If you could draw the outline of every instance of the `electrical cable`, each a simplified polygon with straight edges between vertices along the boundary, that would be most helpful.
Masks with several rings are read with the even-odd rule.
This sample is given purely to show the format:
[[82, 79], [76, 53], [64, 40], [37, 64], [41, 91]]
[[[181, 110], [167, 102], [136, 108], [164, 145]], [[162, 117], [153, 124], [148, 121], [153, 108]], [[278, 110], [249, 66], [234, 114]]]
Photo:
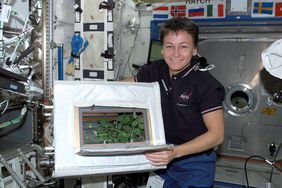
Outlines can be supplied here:
[[247, 187], [248, 188], [250, 187], [249, 184], [247, 170], [247, 164], [249, 160], [256, 157], [261, 159], [264, 160], [265, 160], [263, 157], [254, 155], [255, 156], [251, 156], [247, 158], [244, 165], [245, 175]]
[[11, 44], [17, 43], [24, 40], [28, 38], [27, 35], [28, 37], [34, 28], [30, 23], [29, 24], [28, 18], [24, 17], [26, 16], [21, 15], [18, 13], [12, 10], [11, 13], [11, 15], [25, 23], [24, 27], [20, 35], [17, 35], [13, 37], [9, 38], [7, 38], [3, 36], [5, 45], [6, 46], [13, 45]]
[[[129, 70], [132, 76], [134, 76], [134, 71], [131, 69], [130, 64], [130, 60], [133, 52], [134, 46], [135, 48], [137, 37], [139, 32], [140, 26], [140, 22], [139, 24], [138, 22], [137, 27], [135, 31], [135, 37], [134, 35], [133, 43], [129, 51], [128, 56], [128, 57], [125, 64], [123, 69], [121, 73], [122, 78], [123, 77], [125, 73], [126, 68], [128, 67]], [[141, 19], [140, 10], [138, 10], [138, 17], [139, 23]]]
[[[15, 104], [7, 107], [7, 110], [6, 108], [5, 113], [17, 110], [21, 110], [23, 108], [23, 104], [19, 103], [17, 104]], [[3, 115], [4, 114], [0, 114], [0, 119]]]
[[244, 167], [246, 182], [247, 186], [245, 187], [250, 188], [248, 179], [247, 168], [247, 164], [250, 159], [254, 158], [258, 158], [262, 160], [268, 164], [272, 166], [272, 168], [275, 168], [281, 172], [282, 172], [282, 169], [277, 166], [272, 162], [261, 156], [255, 155], [248, 157], [245, 162]]
[[8, 127], [17, 123], [19, 123], [23, 120], [25, 115], [26, 115], [27, 109], [27, 108], [28, 107], [24, 106], [21, 111], [21, 113], [17, 118], [1, 123], [0, 124], [0, 129], [7, 127]]
[[6, 111], [9, 105], [9, 100], [4, 100], [4, 101], [0, 103], [0, 108], [2, 105], [2, 104], [6, 103], [5, 107], [1, 113], [2, 116]]
[[[278, 155], [279, 151], [281, 147], [282, 143], [280, 143], [277, 149], [274, 157], [272, 163], [274, 164], [276, 161], [276, 159]], [[272, 182], [272, 178], [274, 167], [272, 166], [269, 180], [270, 184]]]
[[29, 47], [27, 48], [22, 52], [18, 58], [14, 60], [14, 64], [18, 64], [19, 62], [30, 54], [35, 50], [35, 47], [33, 45], [29, 45], [31, 46], [27, 46]]
[[[129, 70], [133, 77], [134, 75], [134, 73], [131, 68], [129, 63], [131, 58], [134, 47], [135, 47], [138, 34], [139, 28], [140, 28], [140, 24], [138, 24], [138, 27], [137, 27], [133, 42], [133, 43], [130, 49], [127, 60], [121, 75], [124, 76], [125, 71], [127, 66], [128, 66]], [[140, 20], [140, 14], [138, 10], [138, 16]]]

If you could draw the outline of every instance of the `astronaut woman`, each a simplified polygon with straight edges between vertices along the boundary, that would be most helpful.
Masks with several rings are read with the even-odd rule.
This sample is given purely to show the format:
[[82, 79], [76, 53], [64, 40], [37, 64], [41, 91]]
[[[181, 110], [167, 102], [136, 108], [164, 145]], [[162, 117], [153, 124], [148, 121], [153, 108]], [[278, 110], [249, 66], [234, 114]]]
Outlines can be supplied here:
[[215, 168], [216, 154], [213, 148], [222, 143], [224, 138], [224, 121], [222, 103], [225, 94], [224, 87], [207, 71], [203, 71], [197, 55], [198, 49], [199, 28], [195, 23], [188, 18], [172, 18], [160, 27], [160, 40], [162, 44], [162, 48], [161, 52], [163, 60], [156, 61], [148, 65], [143, 66], [136, 76], [128, 78], [125, 81], [150, 82], [158, 82], [160, 86], [162, 111], [166, 138], [166, 142], [174, 146], [170, 149], [145, 153], [145, 155], [152, 165], [167, 165], [167, 169], [155, 172], [164, 179], [163, 188], [212, 187], [215, 174]]

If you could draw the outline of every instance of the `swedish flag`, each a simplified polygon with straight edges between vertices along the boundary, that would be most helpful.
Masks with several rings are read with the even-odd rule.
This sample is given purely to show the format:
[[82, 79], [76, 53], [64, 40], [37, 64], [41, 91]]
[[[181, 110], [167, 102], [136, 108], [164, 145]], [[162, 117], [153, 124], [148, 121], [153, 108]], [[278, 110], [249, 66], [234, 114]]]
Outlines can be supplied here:
[[254, 14], [265, 14], [272, 15], [273, 13], [273, 2], [254, 2], [253, 11]]

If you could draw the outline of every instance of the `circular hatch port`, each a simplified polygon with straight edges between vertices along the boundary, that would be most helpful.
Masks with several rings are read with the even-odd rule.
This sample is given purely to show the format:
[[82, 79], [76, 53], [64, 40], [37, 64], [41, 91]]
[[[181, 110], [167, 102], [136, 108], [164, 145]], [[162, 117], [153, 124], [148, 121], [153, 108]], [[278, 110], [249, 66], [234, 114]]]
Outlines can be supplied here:
[[255, 108], [257, 103], [257, 98], [252, 88], [248, 85], [244, 83], [235, 83], [237, 84], [232, 84], [227, 87], [227, 89], [224, 104], [225, 108], [228, 112], [230, 114], [236, 116], [242, 116], [254, 111]]

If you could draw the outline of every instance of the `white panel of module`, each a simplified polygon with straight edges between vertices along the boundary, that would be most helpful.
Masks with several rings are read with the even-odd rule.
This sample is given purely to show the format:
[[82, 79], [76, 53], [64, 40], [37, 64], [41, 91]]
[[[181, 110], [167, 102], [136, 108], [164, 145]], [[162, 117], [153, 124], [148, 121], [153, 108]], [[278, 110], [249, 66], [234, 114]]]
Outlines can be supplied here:
[[80, 40], [77, 48], [73, 45], [72, 45], [74, 57], [74, 66], [71, 67], [67, 73], [69, 76], [70, 80], [113, 80], [113, 69], [108, 69], [107, 63], [104, 62], [112, 61], [113, 57], [113, 28], [111, 23], [113, 22], [112, 13], [114, 6], [113, 0], [104, 1], [104, 0], [91, 1], [79, 0], [75, 0], [75, 20], [74, 29], [75, 27], [74, 35], [79, 36]]

